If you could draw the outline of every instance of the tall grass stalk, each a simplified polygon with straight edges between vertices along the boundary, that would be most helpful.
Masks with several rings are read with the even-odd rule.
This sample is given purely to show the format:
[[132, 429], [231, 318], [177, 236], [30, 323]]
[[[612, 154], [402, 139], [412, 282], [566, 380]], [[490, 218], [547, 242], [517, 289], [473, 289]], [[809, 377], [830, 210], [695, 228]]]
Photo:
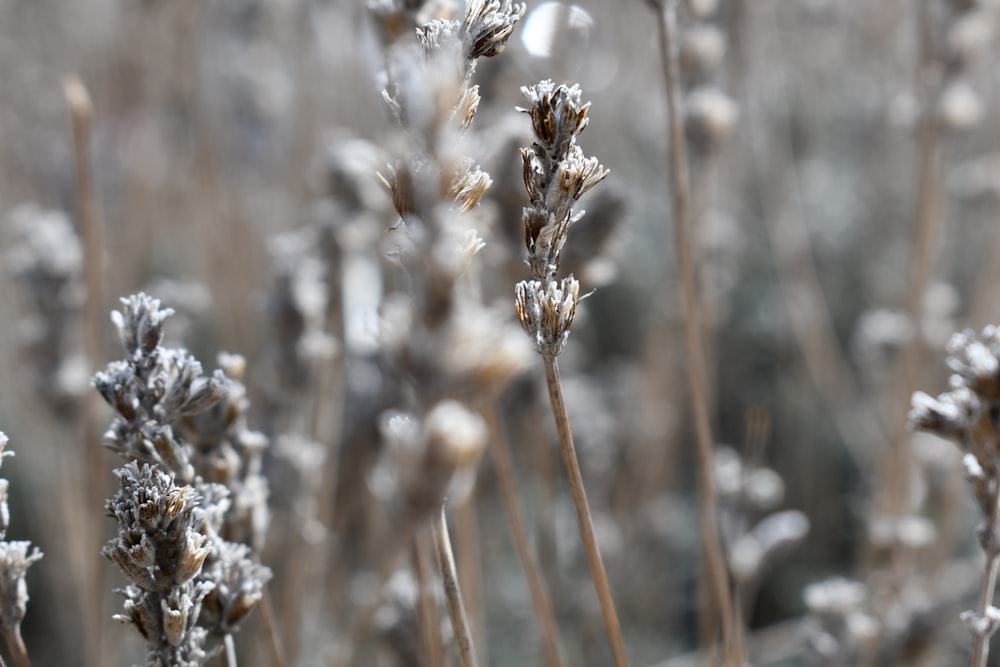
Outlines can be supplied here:
[[669, 120], [669, 169], [674, 218], [675, 244], [680, 274], [683, 305], [688, 379], [697, 435], [700, 508], [699, 517], [707, 572], [717, 611], [721, 618], [723, 648], [726, 665], [742, 665], [746, 662], [739, 630], [736, 626], [737, 615], [729, 583], [717, 520], [717, 508], [712, 465], [713, 440], [706, 396], [705, 369], [701, 321], [691, 249], [690, 226], [691, 219], [690, 180], [681, 106], [676, 17], [676, 0], [664, 0], [653, 3], [658, 15], [658, 25]]
[[[93, 108], [89, 92], [81, 79], [74, 74], [63, 81], [63, 92], [71, 117], [75, 162], [75, 185], [79, 219], [78, 224], [84, 247], [84, 280], [86, 291], [84, 307], [84, 347], [89, 366], [88, 373], [92, 372], [105, 356], [102, 343], [105, 317], [103, 279], [103, 258], [104, 248], [103, 227], [98, 211], [91, 155]], [[88, 463], [89, 482], [84, 493], [86, 506], [101, 507], [108, 492], [101, 436], [96, 414], [97, 398], [92, 392], [86, 392], [80, 411], [80, 428]], [[87, 613], [87, 645], [86, 649], [91, 664], [105, 664], [104, 627], [99, 614]], [[93, 558], [95, 570], [84, 579], [89, 583], [87, 597], [103, 611], [106, 598], [106, 571], [100, 558]], [[102, 531], [94, 527], [83, 531], [89, 535], [86, 539], [88, 553], [97, 553]]]
[[508, 440], [495, 401], [488, 401], [482, 411], [490, 430], [490, 451], [517, 554], [526, 576], [536, 613], [541, 626], [547, 660], [550, 667], [562, 667], [563, 663], [560, 655], [557, 624], [551, 600], [540, 568], [530, 549], [527, 531], [517, 494], [513, 461]]
[[417, 530], [412, 533], [410, 548], [411, 563], [416, 576], [418, 588], [418, 608], [420, 623], [422, 630], [422, 644], [423, 654], [429, 666], [442, 665], [443, 651], [438, 611], [433, 591], [430, 565], [421, 539], [421, 531]]
[[436, 557], [441, 575], [446, 600], [454, 634], [461, 667], [478, 667], [474, 643], [466, 610], [461, 594], [457, 569], [448, 532], [444, 506], [432, 517], [432, 528]]
[[275, 667], [287, 667], [283, 645], [277, 630], [274, 610], [269, 588], [265, 588], [260, 604], [260, 611], [265, 637], [261, 639], [265, 645], [271, 660], [271, 664]]
[[19, 626], [8, 627], [4, 626], [2, 630], [5, 644], [7, 647], [10, 655], [12, 667], [32, 667], [32, 663], [30, 659], [22, 637]]
[[560, 443], [561, 452], [572, 496], [576, 509], [580, 532], [592, 578], [596, 589], [605, 626], [612, 650], [616, 667], [627, 667], [628, 661], [620, 624], [594, 530], [593, 522], [577, 456], [562, 388], [557, 359], [554, 355], [542, 355], [544, 360], [547, 386]]
[[[941, 130], [934, 98], [924, 97], [922, 113], [916, 128], [917, 159], [915, 216], [916, 220], [916, 238], [912, 256], [905, 306], [915, 333], [906, 343], [901, 353], [890, 406], [893, 429], [881, 472], [886, 483], [881, 510], [891, 517], [898, 517], [907, 511], [906, 502], [912, 457], [909, 447], [905, 416], [909, 406], [909, 395], [916, 383], [923, 345], [920, 333], [925, 311], [925, 297], [932, 272], [932, 263], [938, 239], [941, 218], [942, 196]], [[931, 23], [929, 2], [920, 2], [915, 26], [919, 52], [915, 84], [920, 87], [927, 69], [934, 64], [930, 53]]]
[[460, 586], [467, 607], [470, 611], [471, 636], [484, 664], [489, 662], [485, 642], [486, 621], [483, 594], [483, 584], [480, 548], [480, 534], [476, 500], [478, 494], [470, 494], [454, 507], [456, 542], [456, 560]]

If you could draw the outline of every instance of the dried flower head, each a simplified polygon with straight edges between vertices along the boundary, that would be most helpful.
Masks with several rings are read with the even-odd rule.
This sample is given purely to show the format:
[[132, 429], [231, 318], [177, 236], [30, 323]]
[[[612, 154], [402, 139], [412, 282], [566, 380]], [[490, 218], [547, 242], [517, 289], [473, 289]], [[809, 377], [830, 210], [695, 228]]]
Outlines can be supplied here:
[[570, 228], [582, 214], [574, 216], [572, 208], [580, 197], [604, 179], [610, 173], [594, 158], [587, 158], [575, 143], [577, 135], [586, 127], [589, 103], [583, 104], [579, 87], [556, 86], [546, 79], [535, 86], [521, 89], [532, 104], [528, 108], [518, 109], [531, 115], [536, 141], [530, 146], [521, 150], [524, 180], [530, 204], [522, 213], [529, 266], [534, 278], [543, 281], [557, 272], [561, 253]]
[[214, 583], [214, 588], [208, 592], [203, 602], [201, 623], [217, 637], [235, 633], [263, 596], [263, 586], [273, 577], [270, 569], [254, 562], [250, 555], [251, 550], [247, 545], [221, 541], [216, 544], [209, 562], [205, 565], [205, 577]]
[[177, 486], [171, 476], [147, 464], [140, 466], [134, 461], [115, 471], [122, 487], [106, 505], [109, 514], [118, 521], [119, 533], [102, 550], [102, 554], [114, 563], [131, 584], [121, 591], [125, 597], [124, 612], [115, 618], [133, 625], [146, 641], [149, 664], [203, 665], [205, 630], [196, 627], [203, 599], [214, 586], [211, 582], [198, 578], [205, 560], [212, 551], [209, 539], [202, 531], [203, 518], [199, 510], [202, 499], [191, 486]]
[[559, 280], [553, 280], [545, 283], [535, 280], [521, 281], [516, 285], [515, 298], [516, 313], [525, 331], [533, 341], [538, 352], [544, 355], [554, 357], [559, 355], [564, 347], [580, 300], [578, 281], [570, 276]]
[[462, 27], [464, 51], [467, 61], [482, 57], [493, 57], [503, 52], [516, 24], [525, 14], [527, 6], [523, 3], [513, 3], [509, 0], [470, 0], [467, 5], [466, 15]]
[[31, 358], [37, 390], [56, 414], [67, 417], [73, 415], [78, 399], [87, 388], [87, 372], [85, 360], [80, 352], [78, 324], [84, 299], [84, 290], [81, 276], [83, 264], [82, 246], [69, 219], [63, 211], [44, 209], [32, 203], [12, 209], [5, 221], [13, 236], [2, 258], [10, 274], [24, 289], [29, 311], [19, 323], [19, 342], [23, 351]]
[[26, 614], [26, 605], [29, 599], [25, 579], [28, 568], [42, 558], [42, 553], [28, 541], [0, 541], [0, 626], [10, 629], [18, 627]]

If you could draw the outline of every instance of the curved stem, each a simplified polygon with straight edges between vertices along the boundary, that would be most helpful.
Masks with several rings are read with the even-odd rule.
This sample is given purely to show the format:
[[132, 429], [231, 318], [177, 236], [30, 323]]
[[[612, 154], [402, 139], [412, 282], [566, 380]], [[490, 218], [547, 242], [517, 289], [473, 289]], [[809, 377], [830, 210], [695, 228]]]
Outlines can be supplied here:
[[604, 622], [614, 658], [616, 667], [627, 667], [628, 662], [619, 621], [593, 527], [593, 523], [574, 444], [560, 378], [556, 357], [543, 355], [548, 390], [560, 443], [561, 452], [577, 514], [580, 532], [593, 581], [596, 589]]
[[453, 629], [461, 667], [478, 667], [474, 644], [464, 603], [462, 599], [457, 570], [448, 532], [444, 507], [433, 516], [432, 529], [435, 551]]
[[33, 667], [29, 657], [21, 635], [19, 626], [5, 627], [3, 629], [4, 639], [10, 653], [11, 663], [12, 667]]

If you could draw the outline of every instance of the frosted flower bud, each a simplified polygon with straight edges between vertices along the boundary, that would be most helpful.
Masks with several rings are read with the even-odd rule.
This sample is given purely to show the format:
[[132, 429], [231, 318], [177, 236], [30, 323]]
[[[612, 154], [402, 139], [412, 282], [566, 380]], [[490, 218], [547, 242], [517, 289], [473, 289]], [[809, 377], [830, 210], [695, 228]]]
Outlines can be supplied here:
[[803, 599], [810, 612], [819, 615], [829, 615], [844, 616], [862, 606], [867, 598], [867, 590], [863, 583], [840, 577], [830, 579], [808, 585], [804, 590]]
[[476, 413], [472, 412], [456, 401], [445, 400], [436, 404], [426, 416], [424, 426], [430, 452], [437, 452], [431, 456], [440, 457], [448, 462], [450, 466], [456, 469], [467, 466], [477, 461], [485, 448], [488, 435], [488, 429], [482, 417]]
[[700, 23], [688, 27], [683, 33], [679, 47], [679, 54], [681, 70], [687, 81], [693, 83], [705, 79], [718, 68], [726, 52], [726, 40], [721, 30], [712, 24]]
[[163, 322], [175, 313], [172, 308], [161, 309], [159, 300], [142, 293], [120, 299], [124, 309], [112, 312], [111, 318], [117, 329], [122, 343], [130, 355], [141, 353], [149, 354], [161, 343], [163, 336]]
[[463, 26], [463, 45], [466, 59], [471, 60], [481, 57], [493, 57], [503, 52], [516, 24], [525, 15], [526, 7], [525, 3], [513, 3], [509, 0], [470, 0], [467, 6], [467, 10]]
[[971, 329], [955, 334], [949, 339], [947, 346], [948, 355], [947, 366], [958, 375], [957, 387], [966, 387], [976, 393], [981, 399], [1000, 400], [1000, 345], [997, 340], [995, 327], [987, 327], [979, 337]]
[[565, 345], [580, 299], [578, 281], [570, 276], [558, 281], [554, 280], [544, 284], [537, 280], [521, 281], [516, 285], [515, 306], [518, 318], [529, 337], [534, 343], [537, 351], [544, 355], [554, 357], [561, 353]]
[[522, 112], [528, 113], [531, 118], [534, 133], [541, 147], [551, 155], [565, 155], [576, 137], [585, 129], [589, 121], [587, 115], [591, 104], [582, 102], [582, 92], [579, 86], [556, 85], [550, 80], [544, 80], [533, 86], [521, 88], [521, 92], [530, 101], [530, 107], [517, 109]]
[[26, 572], [31, 565], [42, 558], [42, 554], [36, 547], [32, 549], [30, 542], [24, 541], [0, 542], [0, 625], [6, 628], [15, 628], [20, 624], [26, 612], [26, 604], [29, 599], [25, 579]]
[[703, 87], [694, 90], [685, 97], [683, 113], [686, 133], [693, 146], [703, 153], [710, 153], [718, 149], [731, 135], [739, 114], [737, 105], [734, 100], [715, 87]]
[[988, 638], [994, 634], [1000, 626], [1000, 609], [991, 605], [987, 608], [985, 616], [972, 610], [964, 611], [960, 614], [961, 620], [975, 637], [982, 639]]
[[473, 164], [469, 158], [455, 177], [449, 187], [449, 193], [455, 201], [462, 212], [467, 212], [476, 207], [481, 199], [492, 185], [492, 178], [478, 166]]
[[966, 388], [961, 388], [942, 394], [936, 398], [920, 391], [914, 393], [911, 400], [912, 407], [908, 414], [908, 423], [911, 428], [929, 432], [961, 443], [968, 429], [978, 418], [980, 411], [980, 403], [973, 392]]
[[241, 624], [263, 597], [263, 586], [272, 578], [271, 570], [265, 566], [255, 563], [250, 556], [251, 551], [249, 547], [243, 544], [223, 542], [218, 545], [213, 563], [207, 568], [206, 575], [216, 586], [205, 597], [202, 609], [201, 624], [207, 627], [218, 636], [235, 633]]

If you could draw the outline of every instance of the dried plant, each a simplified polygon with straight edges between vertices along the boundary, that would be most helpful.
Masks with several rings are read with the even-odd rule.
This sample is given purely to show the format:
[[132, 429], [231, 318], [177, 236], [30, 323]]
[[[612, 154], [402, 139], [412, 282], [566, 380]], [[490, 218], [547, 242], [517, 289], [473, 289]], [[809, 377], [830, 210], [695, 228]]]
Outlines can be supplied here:
[[[158, 2], [0, 2], [0, 207], [5, 213], [0, 268], [15, 288], [0, 295], [0, 350], [9, 371], [0, 409], [5, 428], [37, 446], [17, 450], [28, 481], [0, 486], [0, 530], [10, 501], [29, 543], [0, 541], [3, 665], [50, 664], [376, 665], [605, 664], [913, 667], [964, 663], [984, 663], [996, 622], [993, 413], [996, 333], [961, 335], [948, 351], [957, 380], [939, 397], [911, 392], [946, 383], [930, 360], [954, 332], [994, 320], [1000, 267], [995, 1], [979, 0], [856, 3], [663, 0], [633, 3], [449, 0]], [[746, 414], [774, 420], [766, 450], [750, 436]], [[109, 290], [134, 295], [119, 307], [106, 303]], [[921, 433], [907, 436], [905, 410]]]
[[[7, 499], [9, 482], [5, 479], [0, 479], [0, 629], [11, 661], [14, 667], [32, 667], [21, 633], [21, 624], [25, 616], [28, 596], [25, 578], [28, 567], [41, 559], [43, 554], [28, 541], [7, 541], [6, 536], [10, 517]], [[0, 462], [15, 453], [5, 449], [9, 438], [0, 431]]]
[[575, 506], [581, 535], [616, 666], [622, 667], [628, 664], [621, 628], [597, 541], [564, 399], [557, 360], [565, 345], [580, 301], [579, 284], [572, 275], [557, 279], [562, 251], [572, 225], [583, 213], [574, 214], [573, 209], [579, 198], [609, 175], [594, 157], [587, 158], [575, 140], [587, 125], [590, 103], [583, 103], [581, 88], [558, 85], [546, 80], [521, 90], [531, 104], [524, 110], [531, 118], [536, 141], [521, 152], [530, 206], [525, 208], [522, 216], [529, 266], [533, 279], [519, 282], [515, 288], [515, 309], [522, 326], [543, 359], [551, 404], [559, 438], [562, 456]]
[[[164, 322], [173, 312], [143, 293], [122, 300], [124, 308], [111, 314], [128, 357], [94, 376], [93, 385], [118, 414], [105, 437], [108, 446], [131, 462], [116, 472], [123, 488], [107, 505], [108, 513], [119, 521], [119, 534], [101, 552], [121, 569], [130, 584], [125, 590], [125, 613], [118, 618], [135, 626], [147, 643], [147, 665], [203, 665], [216, 651], [205, 643], [210, 636], [223, 643], [229, 664], [236, 664], [232, 635], [261, 598], [263, 585], [272, 577], [269, 569], [252, 561], [249, 546], [261, 547], [266, 526], [266, 483], [260, 471], [260, 456], [267, 443], [265, 436], [247, 429], [245, 413], [248, 405], [242, 384], [219, 370], [210, 378], [202, 376], [201, 365], [184, 350], [162, 347]], [[224, 355], [220, 360], [232, 377], [241, 378], [245, 362], [237, 355]]]
[[68, 418], [72, 416], [86, 387], [87, 368], [77, 341], [84, 296], [81, 281], [83, 266], [83, 249], [70, 221], [63, 211], [47, 210], [32, 204], [18, 206], [7, 214], [6, 223], [13, 241], [8, 247], [4, 261], [13, 278], [24, 286], [27, 299], [31, 304], [31, 313], [21, 324], [21, 344], [27, 358], [32, 360], [35, 373], [34, 384], [56, 414]]
[[963, 612], [962, 619], [972, 635], [971, 667], [982, 667], [987, 664], [990, 638], [1000, 626], [1000, 612], [991, 604], [1000, 568], [1000, 476], [996, 456], [1000, 435], [996, 421], [996, 406], [1000, 391], [1000, 331], [992, 326], [984, 329], [980, 337], [970, 330], [954, 335], [948, 344], [948, 366], [952, 371], [951, 390], [936, 397], [920, 392], [913, 394], [909, 423], [912, 428], [929, 432], [954, 442], [964, 454], [963, 463], [982, 520], [975, 534], [986, 557], [986, 564], [979, 603], [976, 609]]

